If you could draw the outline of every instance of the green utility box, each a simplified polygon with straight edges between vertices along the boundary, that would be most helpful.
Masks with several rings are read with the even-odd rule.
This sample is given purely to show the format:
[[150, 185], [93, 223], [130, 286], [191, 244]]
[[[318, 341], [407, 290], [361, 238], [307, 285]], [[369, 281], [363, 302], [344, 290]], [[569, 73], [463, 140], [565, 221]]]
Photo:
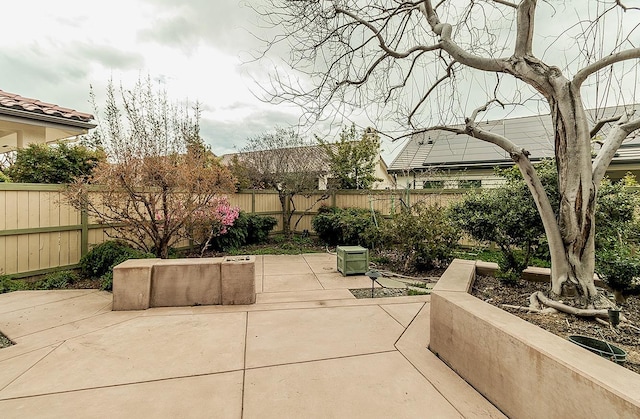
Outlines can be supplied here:
[[363, 274], [368, 271], [369, 263], [369, 256], [368, 249], [360, 246], [338, 246], [336, 250], [337, 254], [337, 270], [342, 273], [343, 276], [354, 274]]

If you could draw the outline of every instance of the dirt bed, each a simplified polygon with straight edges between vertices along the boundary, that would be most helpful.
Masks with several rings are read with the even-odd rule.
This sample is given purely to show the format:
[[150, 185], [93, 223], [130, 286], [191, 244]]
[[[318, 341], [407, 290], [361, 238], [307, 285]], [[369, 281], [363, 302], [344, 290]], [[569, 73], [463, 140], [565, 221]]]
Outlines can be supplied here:
[[[482, 276], [478, 276], [473, 287], [472, 294], [477, 297], [563, 338], [573, 335], [581, 335], [607, 341], [619, 347], [627, 352], [627, 360], [623, 366], [635, 372], [640, 374], [640, 334], [625, 328], [618, 328], [617, 332], [608, 327], [590, 319], [578, 317], [562, 313], [554, 314], [547, 314], [529, 313], [522, 310], [504, 307], [503, 304], [518, 306], [529, 306], [529, 296], [536, 291], [548, 292], [549, 288], [548, 283], [522, 281], [519, 286], [509, 286], [502, 284], [497, 278]], [[635, 325], [640, 327], [640, 298], [630, 298], [625, 306], [621, 307], [623, 315]]]

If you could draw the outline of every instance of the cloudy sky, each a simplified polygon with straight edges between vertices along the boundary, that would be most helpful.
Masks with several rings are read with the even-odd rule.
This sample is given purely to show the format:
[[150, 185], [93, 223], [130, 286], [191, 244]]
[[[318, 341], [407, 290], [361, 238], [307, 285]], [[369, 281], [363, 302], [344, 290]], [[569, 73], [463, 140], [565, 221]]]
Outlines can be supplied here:
[[119, 0], [101, 1], [69, 0], [54, 2], [47, 0], [14, 1], [4, 12], [3, 27], [4, 36], [0, 37], [0, 89], [93, 114], [89, 98], [90, 85], [94, 88], [99, 106], [103, 101], [105, 86], [110, 77], [127, 87], [148, 74], [154, 82], [163, 85], [171, 96], [177, 99], [199, 100], [203, 106], [202, 135], [216, 154], [231, 152], [243, 146], [246, 138], [274, 128], [298, 123], [298, 110], [279, 105], [264, 104], [255, 98], [251, 91], [257, 91], [256, 80], [266, 77], [257, 66], [243, 65], [261, 45], [251, 34], [256, 32], [257, 18], [245, 0]]
[[[128, 87], [147, 75], [174, 98], [200, 102], [203, 110], [201, 129], [202, 136], [216, 154], [221, 155], [242, 147], [248, 137], [280, 127], [299, 124], [300, 111], [291, 107], [260, 102], [254, 95], [268, 79], [267, 71], [260, 65], [247, 63], [262, 45], [251, 33], [261, 33], [258, 17], [249, 5], [259, 4], [259, 0], [120, 0], [101, 1], [67, 0], [54, 2], [49, 0], [10, 1], [10, 6], [3, 9], [3, 35], [0, 39], [0, 89], [85, 112], [94, 112], [89, 100], [90, 85], [95, 91], [98, 105], [104, 102], [105, 87], [109, 79]], [[575, 9], [567, 6], [561, 10], [554, 7], [541, 8], [537, 28], [547, 31], [562, 22], [558, 17]], [[335, 138], [342, 124], [350, 121], [336, 120], [330, 125], [304, 127], [303, 132], [309, 136], [317, 134], [325, 138]], [[402, 142], [393, 143], [383, 138], [383, 156], [389, 163], [402, 146]], [[553, 35], [536, 44], [545, 59], [548, 54], [546, 45], [550, 43], [557, 47], [559, 37]], [[566, 55], [575, 48], [571, 37], [563, 37], [568, 42], [558, 53]], [[471, 79], [466, 98], [473, 98], [478, 84], [476, 79]], [[535, 103], [532, 109], [523, 109], [529, 114], [537, 112]], [[367, 125], [366, 120], [355, 120], [362, 127]], [[576, 1], [567, 3], [583, 6], [586, 2]], [[636, 83], [632, 83], [632, 94], [636, 94]]]

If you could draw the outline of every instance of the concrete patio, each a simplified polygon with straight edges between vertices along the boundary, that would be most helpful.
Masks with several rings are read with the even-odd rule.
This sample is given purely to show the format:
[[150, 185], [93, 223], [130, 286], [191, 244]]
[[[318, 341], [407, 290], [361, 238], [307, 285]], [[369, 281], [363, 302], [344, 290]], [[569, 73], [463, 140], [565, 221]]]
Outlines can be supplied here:
[[356, 300], [347, 288], [369, 288], [372, 282], [365, 276], [342, 277], [335, 269], [336, 255], [308, 254], [292, 256], [258, 256], [256, 263], [257, 304], [245, 306], [205, 306], [149, 309], [142, 311], [112, 312], [111, 293], [91, 290], [41, 291], [16, 292], [0, 295], [0, 330], [17, 344], [0, 350], [0, 418], [48, 417], [217, 418], [445, 418], [505, 417], [427, 349], [429, 338], [429, 295]]

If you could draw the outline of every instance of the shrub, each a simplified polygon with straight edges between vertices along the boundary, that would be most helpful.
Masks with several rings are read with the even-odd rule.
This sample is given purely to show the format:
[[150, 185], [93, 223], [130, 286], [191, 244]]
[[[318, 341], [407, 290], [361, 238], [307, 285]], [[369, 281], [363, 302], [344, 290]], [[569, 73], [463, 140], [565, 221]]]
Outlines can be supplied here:
[[640, 255], [634, 253], [631, 247], [627, 245], [619, 244], [614, 247], [596, 252], [596, 271], [599, 277], [613, 290], [618, 303], [625, 303], [628, 296], [635, 295], [640, 295]]
[[209, 247], [219, 251], [228, 251], [232, 249], [236, 249], [246, 244], [247, 243], [249, 223], [249, 216], [245, 211], [240, 211], [237, 217], [232, 225], [228, 227], [225, 233], [214, 237], [211, 239]]
[[33, 183], [49, 183], [54, 184], [71, 183], [77, 178], [89, 178], [97, 165], [104, 160], [104, 153], [100, 150], [92, 150], [81, 145], [68, 145], [64, 143], [60, 143], [53, 146], [42, 144], [31, 144], [27, 147], [17, 151], [16, 160], [5, 172], [14, 182]]
[[50, 289], [59, 289], [66, 288], [70, 284], [76, 282], [79, 278], [75, 272], [67, 270], [49, 273], [35, 285], [37, 289], [49, 290]]
[[5, 174], [4, 173], [0, 171], [0, 183], [10, 183], [11, 181], [10, 177]]
[[336, 207], [321, 206], [318, 211], [317, 215], [314, 216], [312, 220], [312, 226], [321, 241], [329, 245], [335, 246], [341, 242], [340, 213], [342, 210]]
[[253, 214], [249, 214], [249, 223], [247, 240], [247, 244], [260, 244], [266, 242], [270, 233], [277, 224], [276, 218], [269, 216], [264, 216]]
[[113, 286], [113, 271], [110, 271], [106, 273], [100, 278], [101, 280], [100, 289], [102, 290], [111, 291]]
[[107, 241], [95, 247], [80, 259], [80, 264], [81, 274], [86, 277], [99, 278], [111, 271], [113, 267], [129, 259], [134, 259], [151, 258], [155, 257], [153, 254], [144, 252], [134, 249], [127, 244], [121, 241]]
[[[505, 170], [496, 170], [496, 174], [506, 179], [506, 183], [498, 188], [486, 189], [467, 194], [462, 201], [451, 206], [449, 213], [451, 220], [473, 239], [486, 244], [494, 242], [502, 254], [498, 261], [499, 270], [496, 276], [506, 282], [515, 282], [520, 278], [522, 271], [526, 269], [534, 255], [543, 256], [546, 248], [545, 233], [541, 218], [529, 190], [517, 168]], [[556, 187], [557, 177], [553, 161], [543, 161], [536, 166], [552, 202], [558, 202]]]
[[417, 269], [422, 270], [444, 265], [451, 260], [461, 236], [460, 230], [448, 219], [445, 211], [438, 205], [427, 206], [419, 203], [409, 209], [405, 209], [394, 215], [390, 222], [385, 225], [383, 236], [383, 241], [387, 247], [396, 249], [401, 257], [405, 262], [405, 270], [412, 266]]
[[374, 248], [378, 246], [380, 241], [380, 231], [376, 222], [382, 222], [383, 218], [377, 211], [373, 213], [367, 209], [357, 208], [348, 208], [342, 209], [335, 207], [321, 207], [316, 215], [312, 220], [312, 225], [322, 242], [332, 246], [341, 245], [360, 245], [369, 248]]
[[633, 295], [640, 295], [640, 255], [638, 254], [639, 240], [638, 218], [635, 211], [638, 203], [638, 193], [625, 187], [627, 186], [636, 186], [635, 178], [627, 176], [620, 182], [613, 184], [605, 179], [600, 188], [596, 210], [596, 271], [601, 279], [613, 290], [618, 303], [624, 303], [627, 297]]
[[225, 233], [212, 238], [210, 242], [210, 247], [219, 251], [228, 251], [233, 249], [237, 249], [247, 244], [258, 244], [263, 243], [267, 240], [269, 233], [277, 223], [277, 220], [273, 217], [254, 214], [248, 214], [244, 211], [240, 211], [233, 224], [227, 228]]
[[25, 281], [21, 280], [14, 279], [8, 275], [0, 275], [0, 294], [4, 293], [29, 289], [28, 285]]

